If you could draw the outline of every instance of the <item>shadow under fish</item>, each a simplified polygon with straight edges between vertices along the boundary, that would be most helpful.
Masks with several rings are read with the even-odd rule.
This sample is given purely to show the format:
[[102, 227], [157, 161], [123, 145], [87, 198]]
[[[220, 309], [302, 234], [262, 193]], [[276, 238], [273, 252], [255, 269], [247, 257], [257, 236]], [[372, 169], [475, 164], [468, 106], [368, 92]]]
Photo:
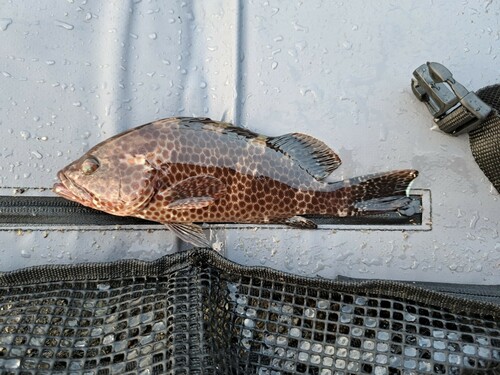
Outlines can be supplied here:
[[396, 211], [408, 205], [408, 192], [410, 184], [419, 174], [416, 170], [400, 170], [363, 176], [336, 182], [324, 182], [325, 178], [341, 164], [340, 158], [324, 143], [308, 135], [295, 133], [274, 137], [269, 137], [226, 123], [204, 118], [179, 117], [158, 120], [121, 133], [95, 146], [80, 158], [58, 172], [59, 183], [54, 184], [53, 191], [63, 197], [95, 209], [119, 216], [132, 216], [163, 223], [181, 239], [200, 247], [211, 247], [200, 226], [193, 223], [225, 222], [262, 224], [267, 223], [283, 224], [298, 228], [313, 229], [318, 226], [303, 215], [355, 216]]

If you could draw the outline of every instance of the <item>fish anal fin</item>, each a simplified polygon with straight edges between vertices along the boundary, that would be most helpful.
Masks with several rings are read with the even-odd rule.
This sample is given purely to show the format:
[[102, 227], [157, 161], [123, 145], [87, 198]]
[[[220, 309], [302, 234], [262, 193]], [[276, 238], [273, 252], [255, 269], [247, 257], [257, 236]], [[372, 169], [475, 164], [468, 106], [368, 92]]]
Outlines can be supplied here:
[[340, 166], [341, 161], [338, 155], [322, 141], [308, 135], [300, 133], [291, 133], [276, 137], [271, 137], [267, 139], [267, 144], [271, 147], [279, 151], [288, 156], [299, 164], [304, 169], [316, 179], [321, 180], [325, 179], [328, 175]]
[[212, 246], [210, 242], [206, 237], [201, 227], [198, 225], [190, 223], [165, 223], [164, 225], [170, 230], [178, 237], [182, 240], [191, 244], [197, 247], [206, 247], [211, 248]]
[[317, 224], [313, 221], [304, 217], [300, 216], [294, 216], [289, 218], [281, 219], [277, 219], [270, 221], [274, 223], [286, 225], [294, 228], [303, 229], [317, 229]]
[[225, 195], [227, 190], [226, 185], [219, 179], [213, 176], [207, 175], [200, 175], [187, 178], [159, 192], [158, 195], [162, 196], [169, 209], [193, 209], [206, 207], [213, 203], [218, 199]]

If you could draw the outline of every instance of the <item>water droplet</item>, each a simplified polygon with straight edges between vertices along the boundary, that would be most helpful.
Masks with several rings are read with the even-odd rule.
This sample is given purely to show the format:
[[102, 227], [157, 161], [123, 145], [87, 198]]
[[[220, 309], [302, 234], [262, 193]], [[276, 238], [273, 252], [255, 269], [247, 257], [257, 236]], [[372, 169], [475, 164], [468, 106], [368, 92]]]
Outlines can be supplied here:
[[300, 41], [296, 43], [295, 42], [295, 47], [298, 52], [302, 51], [307, 47], [308, 43], [305, 41]]
[[344, 49], [349, 50], [352, 48], [352, 43], [348, 41], [344, 41], [343, 44]]
[[92, 329], [90, 333], [91, 337], [97, 337], [101, 335], [103, 331], [103, 328], [100, 327]]
[[72, 106], [79, 107], [83, 104], [79, 101], [71, 103], [74, 105]]
[[79, 137], [83, 139], [88, 139], [91, 135], [92, 134], [88, 131], [86, 131]]
[[10, 78], [13, 76], [11, 74], [5, 71], [2, 71], [2, 75], [5, 77]]
[[277, 35], [279, 36], [276, 36], [273, 40], [276, 42], [283, 41], [284, 39], [282, 35]]
[[103, 343], [104, 345], [108, 345], [114, 342], [115, 341], [115, 337], [113, 333], [106, 335], [103, 339]]
[[8, 27], [12, 24], [12, 19], [10, 18], [0, 18], [0, 30], [5, 31], [6, 31]]
[[102, 284], [97, 284], [97, 286], [98, 290], [103, 291], [105, 291], [110, 289], [111, 285], [106, 283], [100, 283]]
[[87, 21], [91, 20], [93, 16], [92, 15], [89, 11], [87, 14], [86, 12], [85, 20]]
[[21, 251], [21, 256], [24, 258], [30, 258], [31, 256], [31, 254], [27, 251], [24, 249], [22, 250]]
[[207, 87], [207, 83], [204, 81], [203, 80], [200, 84], [200, 88], [205, 89]]
[[5, 359], [3, 363], [3, 367], [7, 369], [16, 369], [20, 367], [21, 360], [19, 359]]
[[21, 138], [23, 138], [25, 140], [29, 139], [31, 136], [30, 132], [29, 131], [21, 130], [20, 133]]
[[295, 22], [294, 20], [293, 25], [296, 31], [300, 31], [307, 32], [309, 31], [309, 28], [306, 26], [300, 25], [296, 20]]
[[67, 30], [73, 30], [74, 28], [74, 26], [70, 24], [59, 20], [55, 20], [55, 22], [54, 22], [56, 26], [63, 28]]
[[129, 36], [134, 39], [138, 39], [138, 35], [133, 33], [129, 33]]
[[150, 39], [154, 40], [157, 39], [157, 33], [152, 33], [148, 35]]
[[274, 70], [278, 67], [278, 62], [274, 61], [272, 64], [271, 68]]
[[53, 60], [46, 60], [46, 64], [49, 65], [54, 65], [55, 63], [55, 61]]
[[249, 328], [254, 328], [255, 326], [255, 321], [251, 319], [248, 319], [248, 318], [244, 320], [244, 325]]
[[34, 157], [38, 159], [42, 159], [43, 158], [42, 154], [37, 151], [31, 151], [31, 153]]
[[384, 126], [380, 126], [379, 133], [379, 140], [382, 141], [386, 141], [388, 136], [388, 129]]
[[316, 314], [316, 313], [315, 309], [311, 308], [308, 308], [304, 310], [304, 315], [309, 318], [314, 318]]
[[473, 229], [475, 228], [477, 223], [479, 219], [479, 214], [477, 211], [472, 217], [470, 221], [469, 226], [472, 230]]

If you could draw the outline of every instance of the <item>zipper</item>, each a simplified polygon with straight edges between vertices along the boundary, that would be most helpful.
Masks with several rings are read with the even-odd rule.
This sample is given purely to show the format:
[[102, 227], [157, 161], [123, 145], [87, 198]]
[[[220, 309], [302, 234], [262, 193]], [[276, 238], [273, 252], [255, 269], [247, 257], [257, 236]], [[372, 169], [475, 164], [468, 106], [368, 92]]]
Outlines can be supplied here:
[[[42, 230], [102, 230], [131, 229], [142, 230], [149, 229], [156, 230], [165, 228], [162, 224], [136, 218], [116, 216], [92, 209], [60, 197], [53, 196], [49, 191], [26, 189], [15, 195], [3, 195], [6, 189], [0, 189], [0, 230], [25, 229]], [[396, 230], [429, 230], [430, 222], [426, 223], [425, 214], [425, 194], [411, 194], [412, 200], [406, 213], [400, 212], [375, 213], [356, 217], [338, 217], [311, 215], [307, 217], [317, 223], [320, 229], [334, 229], [363, 230], [367, 229]], [[253, 227], [257, 225], [233, 223], [209, 223], [208, 228], [231, 228]], [[283, 226], [258, 224], [257, 226], [277, 228]], [[40, 195], [40, 192], [49, 193]]]

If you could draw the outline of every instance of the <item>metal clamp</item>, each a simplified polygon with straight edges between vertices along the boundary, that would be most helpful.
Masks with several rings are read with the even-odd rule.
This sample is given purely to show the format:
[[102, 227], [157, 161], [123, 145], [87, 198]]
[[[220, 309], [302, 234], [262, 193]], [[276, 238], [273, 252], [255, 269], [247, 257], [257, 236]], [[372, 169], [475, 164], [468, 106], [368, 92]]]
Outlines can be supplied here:
[[442, 131], [453, 135], [457, 135], [477, 129], [490, 113], [492, 109], [478, 97], [475, 93], [468, 90], [454, 79], [452, 74], [444, 65], [434, 62], [429, 62], [417, 68], [413, 73], [414, 77], [412, 80], [412, 91], [419, 100], [425, 103], [437, 124]]

